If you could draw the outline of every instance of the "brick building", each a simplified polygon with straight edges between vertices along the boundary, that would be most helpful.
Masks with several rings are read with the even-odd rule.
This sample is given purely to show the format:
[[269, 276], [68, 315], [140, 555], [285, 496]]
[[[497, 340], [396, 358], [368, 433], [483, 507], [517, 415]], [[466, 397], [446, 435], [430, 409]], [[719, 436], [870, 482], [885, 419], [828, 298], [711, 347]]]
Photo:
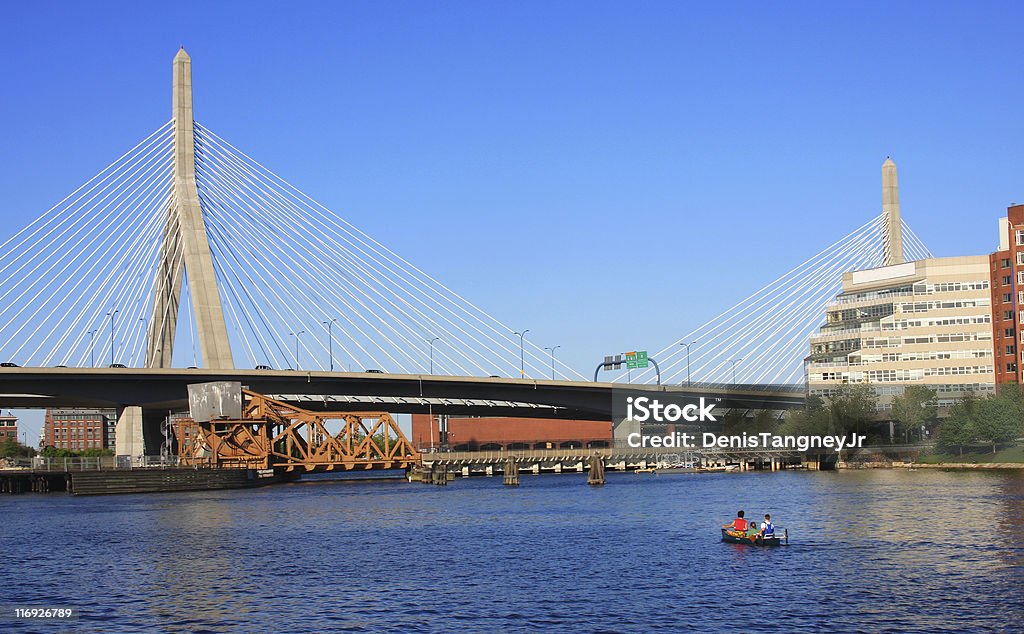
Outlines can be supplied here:
[[1024, 247], [1024, 204], [1008, 207], [1006, 218], [999, 218], [999, 250], [989, 255], [991, 293], [993, 318], [992, 323], [993, 349], [995, 364], [995, 380], [997, 385], [1009, 382], [1022, 383], [1024, 344]]
[[610, 421], [537, 419], [531, 418], [492, 417], [458, 418], [413, 414], [412, 419], [412, 434], [411, 441], [417, 449], [428, 449], [434, 447], [446, 447], [455, 450], [478, 450], [609, 447], [612, 440], [612, 426]]
[[87, 449], [115, 449], [116, 411], [111, 409], [47, 409], [43, 433], [45, 446], [74, 451], [81, 451]]
[[18, 419], [11, 413], [9, 411], [7, 415], [0, 415], [0, 441], [8, 438], [17, 441], [18, 435], [18, 429], [17, 425]]

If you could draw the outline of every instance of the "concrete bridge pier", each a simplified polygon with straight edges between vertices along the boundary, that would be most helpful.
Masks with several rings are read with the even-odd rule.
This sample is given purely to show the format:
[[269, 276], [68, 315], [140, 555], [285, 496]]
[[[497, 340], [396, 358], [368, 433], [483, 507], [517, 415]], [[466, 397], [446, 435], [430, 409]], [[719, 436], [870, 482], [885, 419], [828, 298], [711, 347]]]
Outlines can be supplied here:
[[141, 406], [125, 406], [117, 409], [117, 415], [115, 445], [115, 455], [120, 456], [128, 456], [133, 459], [145, 455], [143, 411]]
[[166, 411], [160, 410], [145, 409], [140, 406], [130, 405], [117, 408], [115, 451], [116, 456], [130, 456], [133, 460], [148, 455], [159, 455], [164, 438], [161, 432], [161, 424], [165, 421]]

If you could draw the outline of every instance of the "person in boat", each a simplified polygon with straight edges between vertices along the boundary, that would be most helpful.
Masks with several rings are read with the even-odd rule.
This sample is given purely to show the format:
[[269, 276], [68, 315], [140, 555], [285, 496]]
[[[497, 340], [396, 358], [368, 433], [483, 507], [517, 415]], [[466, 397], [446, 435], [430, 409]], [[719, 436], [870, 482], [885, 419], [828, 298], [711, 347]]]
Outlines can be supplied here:
[[723, 525], [723, 528], [728, 530], [738, 536], [745, 536], [749, 523], [744, 517], [744, 511], [740, 509], [737, 513], [737, 517], [729, 524]]
[[760, 540], [759, 539], [761, 533], [758, 527], [756, 520], [748, 522], [748, 528], [746, 533], [746, 537], [752, 541], [756, 542]]
[[765, 513], [765, 517], [764, 522], [761, 523], [759, 534], [759, 539], [764, 540], [775, 538], [773, 522], [772, 523], [770, 514]]

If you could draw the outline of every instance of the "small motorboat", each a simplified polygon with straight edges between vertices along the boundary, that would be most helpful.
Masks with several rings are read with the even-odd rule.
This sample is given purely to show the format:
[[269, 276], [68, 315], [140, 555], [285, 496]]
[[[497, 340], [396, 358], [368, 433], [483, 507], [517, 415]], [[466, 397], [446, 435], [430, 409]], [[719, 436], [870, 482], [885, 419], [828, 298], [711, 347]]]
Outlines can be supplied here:
[[788, 545], [788, 529], [784, 529], [781, 537], [777, 532], [774, 536], [767, 538], [756, 537], [750, 538], [722, 527], [722, 541], [728, 543], [749, 545], [756, 546], [775, 546]]
[[655, 464], [652, 470], [656, 475], [665, 475], [691, 473], [698, 473], [700, 468], [695, 456], [691, 453], [681, 454], [669, 454], [662, 460]]
[[698, 467], [698, 472], [705, 473], [724, 473], [729, 471], [729, 468], [726, 466], [711, 466], [707, 467]]
[[654, 470], [656, 475], [665, 475], [691, 473], [700, 473], [699, 468], [692, 465], [669, 465], [671, 466], [659, 467]]

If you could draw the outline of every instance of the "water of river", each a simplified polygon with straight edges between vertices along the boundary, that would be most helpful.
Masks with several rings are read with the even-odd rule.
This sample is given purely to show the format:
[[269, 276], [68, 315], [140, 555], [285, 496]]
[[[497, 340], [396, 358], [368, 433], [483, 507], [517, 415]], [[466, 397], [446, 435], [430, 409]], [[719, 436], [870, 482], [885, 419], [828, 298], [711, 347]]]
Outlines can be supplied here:
[[[1024, 473], [982, 473], [873, 471], [857, 472], [711, 474], [662, 476], [611, 473], [605, 487], [587, 487], [584, 475], [523, 475], [520, 488], [502, 487], [500, 478], [458, 479], [445, 488], [399, 482], [299, 483], [253, 490], [81, 498], [55, 494], [0, 497], [0, 604], [41, 603], [79, 607], [81, 619], [68, 625], [0, 622], [0, 631], [211, 632], [450, 631], [865, 631], [869, 632], [1022, 631], [1024, 619]], [[722, 544], [719, 528], [739, 507], [759, 516], [767, 511], [790, 532], [791, 546], [772, 549]]]

